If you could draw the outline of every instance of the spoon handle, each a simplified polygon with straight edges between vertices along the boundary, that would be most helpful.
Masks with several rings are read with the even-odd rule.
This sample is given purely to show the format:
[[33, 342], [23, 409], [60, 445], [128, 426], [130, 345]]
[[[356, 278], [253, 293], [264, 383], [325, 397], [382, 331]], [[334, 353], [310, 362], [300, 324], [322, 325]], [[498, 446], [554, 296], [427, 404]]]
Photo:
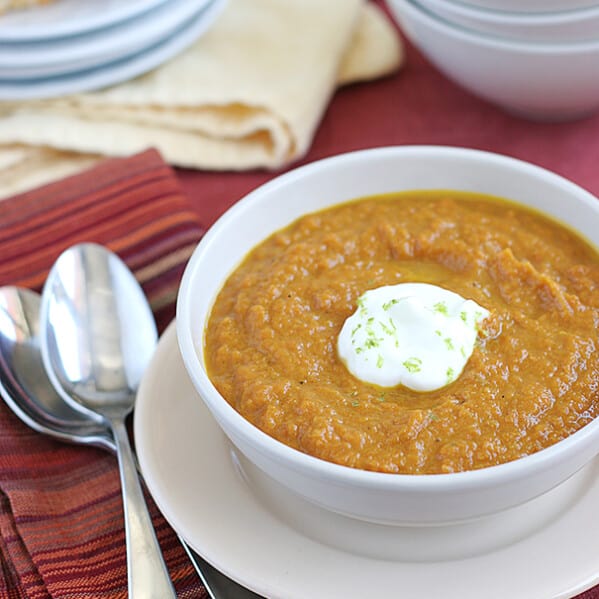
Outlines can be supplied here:
[[130, 599], [146, 599], [150, 598], [163, 599], [177, 597], [167, 569], [155, 534], [153, 525], [143, 495], [125, 425], [123, 420], [115, 418], [110, 420], [116, 445], [122, 490], [124, 511], [127, 554], [128, 586], [128, 595]]

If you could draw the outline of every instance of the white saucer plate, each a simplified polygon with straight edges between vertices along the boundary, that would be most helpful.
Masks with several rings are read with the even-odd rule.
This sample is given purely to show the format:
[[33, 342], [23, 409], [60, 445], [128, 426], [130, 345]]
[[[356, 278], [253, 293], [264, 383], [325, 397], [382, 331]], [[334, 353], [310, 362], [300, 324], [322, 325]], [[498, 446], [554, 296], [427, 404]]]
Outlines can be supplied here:
[[0, 79], [0, 100], [20, 100], [52, 97], [95, 90], [122, 82], [143, 74], [159, 66], [191, 45], [211, 26], [226, 4], [226, 0], [212, 0], [209, 4], [168, 37], [157, 44], [135, 55], [95, 68], [61, 76], [21, 81]]
[[86, 35], [29, 44], [12, 44], [0, 43], [0, 78], [11, 80], [35, 79], [67, 74], [104, 65], [125, 58], [149, 48], [170, 36], [190, 19], [198, 15], [209, 4], [209, 0], [171, 0], [157, 8], [147, 12], [138, 17], [112, 27], [94, 31]]
[[239, 458], [195, 391], [185, 371], [178, 349], [175, 328], [172, 324], [164, 334], [139, 391], [134, 422], [134, 429], [139, 461], [149, 489], [166, 519], [194, 550], [228, 576], [256, 592], [271, 598], [328, 599], [356, 597], [403, 598], [443, 597], [447, 599], [560, 599], [571, 597], [599, 582], [599, 460], [594, 461], [564, 484], [530, 503], [481, 521], [447, 527], [414, 528], [386, 527], [354, 520], [322, 510], [274, 484]]
[[111, 26], [138, 16], [166, 2], [166, 0], [56, 0], [49, 4], [27, 9], [10, 11], [0, 16], [0, 42], [10, 42], [15, 43], [37, 41], [61, 37], [79, 35], [98, 29]]

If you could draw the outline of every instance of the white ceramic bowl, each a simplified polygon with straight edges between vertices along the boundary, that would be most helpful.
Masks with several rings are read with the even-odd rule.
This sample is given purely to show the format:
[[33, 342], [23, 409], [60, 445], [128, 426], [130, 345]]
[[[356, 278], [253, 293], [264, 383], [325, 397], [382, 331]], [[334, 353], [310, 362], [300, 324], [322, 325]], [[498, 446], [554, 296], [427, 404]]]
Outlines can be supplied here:
[[497, 38], [484, 34], [473, 33], [433, 15], [411, 0], [387, 0], [389, 7], [409, 39], [447, 76], [473, 93], [523, 117], [539, 120], [559, 121], [580, 118], [590, 114], [599, 108], [599, 40], [569, 44], [529, 43]]
[[571, 11], [551, 13], [533, 14], [509, 13], [471, 7], [452, 0], [418, 0], [419, 5], [453, 24], [463, 27], [475, 32], [526, 42], [546, 42], [553, 43], [576, 42], [588, 40], [599, 40], [599, 5]]
[[479, 8], [489, 9], [498, 11], [515, 12], [526, 14], [535, 14], [566, 11], [595, 6], [598, 4], [597, 0], [463, 0], [463, 4]]
[[204, 366], [204, 328], [215, 297], [229, 274], [257, 243], [304, 214], [357, 197], [411, 189], [458, 189], [502, 196], [542, 210], [579, 231], [582, 235], [599, 245], [599, 200], [576, 185], [552, 173], [524, 162], [484, 152], [446, 147], [407, 146], [369, 150], [342, 155], [310, 164], [278, 177], [249, 194], [220, 218], [198, 245], [184, 273], [177, 304], [177, 336], [185, 366], [196, 389], [227, 436], [246, 458], [274, 479], [307, 500], [333, 511], [368, 521], [409, 525], [437, 524], [462, 521], [497, 512], [539, 496], [568, 478], [599, 452], [599, 418], [559, 443], [525, 458], [494, 467], [461, 473], [437, 475], [399, 475], [364, 471], [334, 464], [307, 455], [278, 442], [249, 423], [226, 402], [211, 383]]

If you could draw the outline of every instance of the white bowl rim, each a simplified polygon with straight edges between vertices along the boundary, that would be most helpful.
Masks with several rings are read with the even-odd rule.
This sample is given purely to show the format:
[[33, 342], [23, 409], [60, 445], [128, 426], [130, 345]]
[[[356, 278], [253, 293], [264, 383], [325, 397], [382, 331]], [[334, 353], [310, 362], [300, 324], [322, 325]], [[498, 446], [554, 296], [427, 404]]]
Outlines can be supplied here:
[[436, 145], [408, 145], [374, 148], [349, 152], [321, 159], [296, 168], [278, 176], [250, 192], [231, 207], [211, 226], [196, 247], [184, 272], [178, 295], [176, 323], [178, 342], [186, 369], [200, 394], [218, 420], [223, 417], [234, 424], [235, 430], [259, 452], [298, 472], [307, 470], [331, 484], [393, 490], [456, 492], [475, 488], [479, 489], [527, 478], [530, 474], [553, 464], [561, 455], [566, 456], [598, 432], [599, 417], [557, 443], [530, 455], [499, 465], [461, 472], [441, 474], [397, 474], [362, 470], [326, 461], [295, 449], [275, 439], [252, 424], [234, 409], [218, 392], [209, 378], [197, 354], [193, 341], [190, 310], [185, 313], [185, 298], [189, 296], [191, 284], [196, 266], [221, 230], [228, 226], [229, 221], [236, 219], [262, 194], [287, 186], [310, 172], [325, 169], [339, 161], [360, 161], [365, 157], [410, 154], [421, 154], [424, 158], [432, 152], [455, 158], [461, 156], [467, 159], [481, 159], [488, 162], [495, 162], [546, 180], [599, 210], [599, 199], [581, 187], [552, 171], [516, 158], [487, 151], [460, 147]]
[[[504, 9], [505, 4], [498, 3], [497, 0], [480, 2], [480, 0], [448, 0], [448, 2], [457, 2], [478, 8], [487, 10], [491, 10], [499, 12], [510, 12], [521, 15], [534, 15], [551, 13], [568, 12], [576, 10], [581, 10], [590, 6], [596, 6], [596, 0], [592, 0], [592, 4], [587, 0], [582, 3], [577, 3], [573, 6], [566, 8], [547, 8], [546, 2], [526, 2], [527, 8], [521, 9], [522, 3], [518, 3], [518, 9], [512, 8], [508, 9]], [[514, 6], [514, 0], [510, 0], [510, 5]], [[544, 6], [539, 7], [540, 3]]]
[[420, 20], [424, 20], [436, 31], [475, 45], [501, 51], [515, 52], [519, 55], [525, 54], [536, 55], [547, 55], [558, 54], [562, 55], [582, 53], [599, 50], [599, 37], [595, 40], [585, 40], [578, 42], [559, 42], [554, 43], [537, 41], [529, 42], [516, 40], [480, 33], [452, 23], [433, 13], [413, 0], [386, 0], [392, 9], [395, 3], [401, 4]]
[[511, 9], [505, 10], [501, 4], [501, 8], [496, 2], [493, 4], [485, 3], [481, 3], [477, 0], [450, 0], [450, 1], [478, 9], [504, 13], [509, 13], [521, 15], [538, 15], [554, 13], [572, 12], [596, 6], [597, 4], [596, 0], [593, 0], [594, 4], [587, 4], [586, 2], [581, 5], [577, 5], [573, 7], [563, 8], [557, 8], [547, 9], [544, 5], [543, 9], [538, 7], [538, 3], [523, 10], [517, 10]]
[[[515, 25], [527, 27], [534, 26], [563, 25], [575, 23], [593, 17], [599, 17], [599, 4], [578, 9], [541, 13], [524, 13], [501, 11], [476, 6], [453, 0], [432, 0], [433, 3], [439, 3], [457, 14], [489, 23], [500, 25]], [[428, 0], [421, 0], [423, 7]]]

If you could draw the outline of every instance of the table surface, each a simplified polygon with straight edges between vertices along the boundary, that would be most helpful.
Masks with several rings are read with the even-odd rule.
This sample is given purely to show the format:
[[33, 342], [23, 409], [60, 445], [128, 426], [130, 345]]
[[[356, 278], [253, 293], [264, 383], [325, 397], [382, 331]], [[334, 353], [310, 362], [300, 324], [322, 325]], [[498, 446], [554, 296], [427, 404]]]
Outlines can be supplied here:
[[[418, 144], [448, 145], [474, 148], [501, 153], [537, 164], [568, 178], [599, 196], [599, 113], [586, 119], [565, 123], [544, 123], [527, 121], [509, 114], [461, 89], [439, 72], [412, 47], [407, 44], [405, 64], [399, 73], [385, 79], [353, 85], [338, 90], [333, 97], [318, 129], [312, 146], [307, 155], [291, 167], [343, 152], [380, 146]], [[254, 188], [275, 176], [278, 172], [259, 171], [235, 173], [205, 172], [178, 170], [180, 180], [207, 227], [230, 206]]]
[[[496, 152], [532, 162], [566, 177], [599, 196], [599, 114], [575, 122], [561, 123], [530, 122], [509, 114], [461, 89], [438, 71], [413, 47], [406, 42], [406, 60], [400, 72], [382, 80], [352, 85], [336, 91], [324, 115], [311, 148], [305, 157], [283, 170], [335, 154], [378, 146], [424, 144], [461, 146]], [[250, 191], [281, 172], [205, 172], [177, 170], [180, 181], [206, 227], [210, 226], [225, 210]], [[599, 599], [599, 586], [582, 594], [579, 599]]]

